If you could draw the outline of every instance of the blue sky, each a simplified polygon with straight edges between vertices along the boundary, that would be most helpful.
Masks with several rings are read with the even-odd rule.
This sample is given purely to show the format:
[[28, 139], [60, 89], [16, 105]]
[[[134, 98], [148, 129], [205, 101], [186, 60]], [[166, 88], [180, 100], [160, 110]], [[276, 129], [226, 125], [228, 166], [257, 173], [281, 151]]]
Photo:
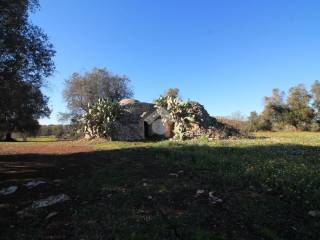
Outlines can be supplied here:
[[53, 110], [51, 118], [41, 120], [42, 124], [57, 123], [56, 113], [66, 111], [62, 95], [65, 80], [74, 72], [84, 72], [96, 67], [105, 67], [117, 74], [125, 74], [131, 79], [136, 99], [143, 101], [152, 101], [169, 87], [178, 87], [183, 98], [201, 102], [212, 115], [226, 115], [239, 111], [247, 115], [253, 110], [261, 111], [263, 96], [270, 95], [272, 88], [277, 87], [286, 91], [290, 86], [302, 83], [309, 87], [313, 81], [320, 78], [319, 56], [320, 48], [320, 1], [269, 0], [127, 0], [41, 0], [41, 10], [31, 16], [32, 21], [41, 27], [47, 33], [57, 52], [55, 59], [56, 69], [54, 76], [49, 79], [49, 84], [45, 91], [50, 98], [50, 106]]

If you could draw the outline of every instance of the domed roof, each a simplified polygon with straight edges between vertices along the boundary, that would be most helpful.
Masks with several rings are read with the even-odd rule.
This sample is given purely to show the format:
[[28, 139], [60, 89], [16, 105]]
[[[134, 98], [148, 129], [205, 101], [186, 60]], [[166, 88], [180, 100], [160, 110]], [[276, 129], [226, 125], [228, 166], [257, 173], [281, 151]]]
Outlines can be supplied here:
[[130, 105], [140, 102], [138, 100], [134, 99], [123, 99], [119, 101], [119, 103], [121, 106]]

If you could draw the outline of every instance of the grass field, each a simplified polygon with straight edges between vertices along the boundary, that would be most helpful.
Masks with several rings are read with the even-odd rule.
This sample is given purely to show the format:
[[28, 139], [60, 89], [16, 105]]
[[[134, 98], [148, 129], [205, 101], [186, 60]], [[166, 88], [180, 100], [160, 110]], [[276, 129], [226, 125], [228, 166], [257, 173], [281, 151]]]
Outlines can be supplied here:
[[[320, 239], [320, 133], [282, 132], [280, 133], [257, 133], [255, 139], [244, 139], [209, 142], [205, 139], [195, 141], [177, 142], [172, 141], [150, 142], [57, 141], [56, 139], [33, 139], [29, 142], [0, 143], [0, 189], [13, 185], [19, 186], [17, 192], [6, 196], [0, 196], [0, 239], [170, 239], [191, 239], [195, 240], [218, 239]], [[22, 217], [16, 214], [30, 205], [33, 201], [60, 193], [68, 194], [71, 200], [48, 207], [34, 210]], [[41, 179], [47, 183], [29, 190], [22, 184], [32, 179]]]

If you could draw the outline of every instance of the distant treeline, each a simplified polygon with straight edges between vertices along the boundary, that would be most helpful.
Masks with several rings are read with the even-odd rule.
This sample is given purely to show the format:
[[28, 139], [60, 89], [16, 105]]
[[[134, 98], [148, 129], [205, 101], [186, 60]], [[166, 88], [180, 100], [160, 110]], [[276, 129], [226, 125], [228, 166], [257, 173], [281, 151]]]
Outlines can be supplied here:
[[[231, 116], [227, 117], [217, 117], [219, 121], [235, 127], [243, 132], [266, 131], [294, 130], [307, 131], [320, 131], [320, 81], [315, 81], [308, 92], [307, 88], [302, 84], [290, 88], [287, 93], [278, 89], [273, 89], [271, 96], [264, 97], [264, 108], [261, 113], [251, 112], [248, 118], [244, 116], [239, 112], [235, 113]], [[79, 127], [76, 123], [72, 123], [67, 125], [57, 124], [41, 125], [36, 135], [39, 136], [54, 136], [58, 138], [76, 138], [80, 136]]]
[[298, 85], [290, 88], [287, 93], [278, 89], [273, 89], [271, 97], [264, 97], [264, 110], [259, 114], [255, 111], [251, 113], [248, 119], [247, 126], [248, 130], [252, 131], [267, 130], [290, 130], [313, 131], [320, 131], [320, 82], [315, 80], [309, 92], [302, 83]]
[[62, 139], [74, 139], [79, 137], [78, 134], [79, 134], [77, 130], [74, 125], [70, 124], [66, 125], [60, 124], [52, 124], [48, 125], [41, 125], [36, 135], [39, 136], [54, 136], [57, 138]]

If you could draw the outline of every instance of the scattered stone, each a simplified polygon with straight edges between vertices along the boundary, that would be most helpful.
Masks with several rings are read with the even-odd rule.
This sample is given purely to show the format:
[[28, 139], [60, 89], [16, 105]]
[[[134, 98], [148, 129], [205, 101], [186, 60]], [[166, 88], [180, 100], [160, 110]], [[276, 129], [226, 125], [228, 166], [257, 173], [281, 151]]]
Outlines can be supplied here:
[[178, 177], [184, 173], [184, 171], [182, 170], [180, 170], [176, 173], [169, 173], [169, 176], [172, 177]]
[[147, 187], [149, 185], [147, 183], [143, 183], [143, 187]]
[[309, 215], [313, 217], [320, 217], [320, 210], [312, 210], [308, 212]]
[[47, 183], [45, 181], [37, 180], [33, 180], [23, 185], [25, 186], [29, 189], [31, 189], [38, 186], [39, 185]]
[[[185, 130], [183, 133], [183, 139], [193, 139], [201, 137], [206, 137], [209, 139], [228, 139], [233, 137], [237, 138], [242, 136], [243, 134], [237, 129], [228, 124], [221, 121], [213, 117], [211, 117], [204, 107], [204, 106], [197, 102], [189, 101], [188, 104], [188, 115], [193, 116], [192, 123], [182, 124]], [[179, 140], [179, 136], [175, 135], [174, 138]], [[175, 128], [179, 128], [178, 124], [174, 124]]]
[[30, 208], [26, 208], [22, 210], [17, 212], [17, 215], [22, 218], [27, 217], [32, 217], [33, 215], [30, 210]]
[[48, 220], [53, 217], [57, 215], [59, 213], [57, 212], [52, 212], [46, 216], [45, 220]]
[[53, 205], [58, 203], [63, 202], [70, 200], [70, 197], [68, 195], [64, 194], [58, 194], [60, 195], [51, 196], [45, 199], [41, 199], [33, 202], [31, 206], [31, 208], [37, 209], [35, 208], [41, 208]]
[[21, 217], [32, 216], [32, 210], [36, 209], [41, 208], [47, 207], [55, 204], [64, 202], [70, 200], [70, 198], [68, 195], [64, 194], [58, 194], [60, 195], [51, 196], [45, 199], [41, 199], [33, 202], [30, 206], [16, 213]]
[[205, 192], [205, 190], [200, 189], [202, 190], [197, 190], [196, 195], [196, 197], [198, 197], [204, 194]]
[[209, 203], [213, 204], [222, 203], [223, 201], [223, 200], [213, 195], [215, 193], [213, 192], [209, 192], [209, 198], [208, 196]]
[[16, 186], [9, 186], [11, 187], [1, 189], [0, 191], [0, 195], [8, 195], [12, 194], [17, 191], [18, 187]]
[[180, 176], [176, 173], [169, 173], [169, 176], [172, 177], [177, 177]]
[[153, 198], [150, 194], [148, 197], [149, 200], [152, 200]]

